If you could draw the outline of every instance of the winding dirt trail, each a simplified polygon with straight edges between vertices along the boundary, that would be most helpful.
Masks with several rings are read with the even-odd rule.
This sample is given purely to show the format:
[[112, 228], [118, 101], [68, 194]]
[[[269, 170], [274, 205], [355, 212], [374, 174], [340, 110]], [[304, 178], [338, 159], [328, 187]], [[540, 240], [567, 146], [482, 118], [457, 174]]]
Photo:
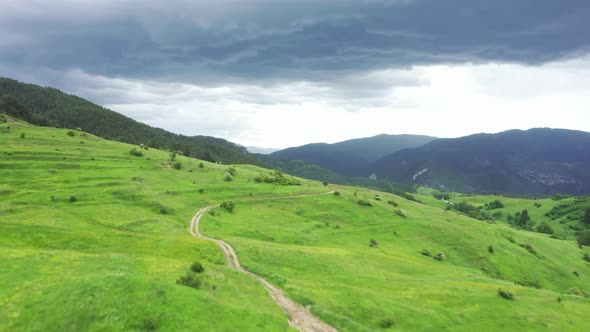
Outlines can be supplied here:
[[[261, 282], [268, 291], [273, 300], [279, 304], [291, 317], [289, 321], [290, 326], [304, 332], [336, 332], [336, 329], [318, 319], [310, 312], [309, 308], [305, 308], [291, 300], [281, 289], [273, 285], [263, 278], [247, 270], [241, 266], [237, 254], [231, 245], [224, 241], [208, 237], [199, 232], [199, 227], [200, 221], [204, 214], [211, 209], [216, 207], [220, 204], [217, 204], [200, 209], [196, 214], [191, 221], [190, 231], [193, 236], [213, 241], [219, 245], [223, 251], [229, 267], [252, 276]], [[328, 193], [318, 194], [297, 195], [265, 198], [263, 199], [284, 199], [324, 195], [333, 193], [333, 191]]]

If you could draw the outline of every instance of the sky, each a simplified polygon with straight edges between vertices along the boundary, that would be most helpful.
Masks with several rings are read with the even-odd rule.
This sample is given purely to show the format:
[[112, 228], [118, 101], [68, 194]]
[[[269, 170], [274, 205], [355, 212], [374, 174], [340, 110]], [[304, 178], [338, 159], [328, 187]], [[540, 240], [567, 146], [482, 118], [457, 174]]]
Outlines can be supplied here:
[[0, 76], [57, 88], [80, 96], [142, 122], [181, 134], [218, 136], [246, 146], [282, 148], [314, 142], [333, 142], [382, 134], [422, 134], [441, 137], [457, 137], [476, 133], [540, 127], [563, 128], [590, 131], [590, 4], [588, 0], [320, 0], [219, 0], [213, 1], [93, 0], [4, 0], [0, 12]]

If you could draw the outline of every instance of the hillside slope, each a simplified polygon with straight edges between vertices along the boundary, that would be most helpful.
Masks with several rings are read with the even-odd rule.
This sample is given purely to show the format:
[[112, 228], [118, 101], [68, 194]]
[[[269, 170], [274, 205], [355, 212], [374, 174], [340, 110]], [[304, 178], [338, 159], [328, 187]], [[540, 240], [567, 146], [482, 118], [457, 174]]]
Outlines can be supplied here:
[[[472, 330], [588, 330], [590, 326], [590, 268], [583, 255], [590, 253], [586, 247], [580, 249], [574, 242], [479, 221], [381, 192], [356, 187], [324, 186], [320, 182], [298, 179], [299, 185], [282, 185], [276, 181], [278, 174], [252, 165], [225, 166], [181, 156], [171, 161], [168, 152], [109, 141], [80, 131], [68, 136], [68, 130], [33, 126], [11, 121], [0, 124], [0, 255], [0, 331], [62, 331], [66, 330], [167, 331], [199, 330], [236, 331], [288, 331], [288, 317], [254, 278], [228, 268], [221, 250], [213, 243], [190, 236], [189, 222], [198, 209], [222, 202], [235, 202], [233, 209], [218, 207], [203, 217], [200, 231], [207, 236], [221, 238], [233, 246], [245, 267], [281, 288], [294, 300], [340, 331], [373, 331], [379, 329], [423, 330], [427, 329]], [[324, 193], [335, 189], [340, 194], [273, 200], [278, 196]], [[421, 254], [422, 249], [445, 252], [446, 260], [439, 261]], [[189, 269], [194, 262], [201, 262], [205, 271], [194, 275]], [[498, 288], [515, 295], [511, 301], [498, 295]], [[197, 278], [187, 284], [188, 276]], [[235, 174], [227, 181], [227, 172]]]
[[[247, 152], [246, 148], [223, 139], [204, 136], [196, 136], [192, 137], [176, 134], [138, 122], [123, 115], [107, 109], [76, 96], [66, 94], [56, 89], [46, 88], [31, 84], [22, 83], [15, 80], [0, 77], [0, 97], [4, 97], [0, 104], [0, 112], [11, 114], [11, 109], [19, 107], [32, 114], [38, 122], [32, 121], [38, 124], [46, 124], [57, 127], [73, 129], [80, 128], [85, 131], [104, 138], [134, 144], [145, 144], [151, 147], [180, 151], [185, 155], [209, 161], [219, 161], [227, 164], [234, 163], [245, 163], [261, 165], [260, 161]], [[23, 119], [29, 122], [34, 119]]]
[[376, 163], [375, 170], [378, 178], [391, 180], [408, 184], [420, 184], [439, 189], [463, 192], [474, 192], [551, 195], [556, 193], [583, 194], [590, 194], [590, 133], [578, 131], [558, 129], [537, 128], [525, 131], [513, 130], [495, 134], [480, 134], [454, 139], [442, 139], [431, 142], [421, 147], [399, 151], [383, 158]]
[[386, 135], [384, 134], [373, 137], [354, 139], [331, 144], [322, 143], [318, 143], [289, 148], [272, 153], [271, 156], [281, 158], [295, 160], [303, 160], [344, 176], [351, 176], [368, 177], [371, 173], [371, 164], [378, 159], [384, 156], [402, 149], [416, 147], [420, 146], [434, 139], [433, 137], [416, 135]]
[[[167, 152], [154, 149], [143, 150], [136, 146], [105, 140], [83, 132], [68, 136], [68, 130], [34, 126], [10, 121], [0, 125], [0, 260], [0, 331], [182, 331], [195, 330], [290, 331], [286, 314], [272, 300], [264, 288], [253, 278], [226, 268], [224, 255], [213, 242], [192, 238], [188, 230], [189, 221], [199, 208], [224, 201], [327, 191], [320, 183], [302, 180], [301, 186], [284, 186], [255, 182], [253, 178], [269, 171], [251, 165], [237, 165], [233, 182], [223, 181], [229, 167], [180, 156], [173, 163]], [[186, 275], [194, 261], [200, 261], [206, 270], [198, 278], [197, 289], [177, 284], [177, 280]], [[131, 155], [132, 148], [143, 152], [143, 156]], [[171, 167], [178, 162], [181, 170]]]

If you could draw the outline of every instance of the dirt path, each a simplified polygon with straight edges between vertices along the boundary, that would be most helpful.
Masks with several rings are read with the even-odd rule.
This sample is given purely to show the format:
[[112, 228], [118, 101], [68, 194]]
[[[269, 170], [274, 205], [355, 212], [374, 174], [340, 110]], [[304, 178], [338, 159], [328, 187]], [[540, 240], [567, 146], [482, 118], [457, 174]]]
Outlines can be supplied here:
[[[290, 326], [304, 332], [336, 332], [336, 329], [318, 319], [310, 312], [309, 308], [305, 308], [291, 300], [281, 289], [273, 285], [263, 278], [243, 268], [240, 264], [237, 254], [230, 244], [224, 241], [208, 237], [199, 232], [199, 227], [200, 221], [204, 214], [211, 209], [219, 205], [213, 205], [200, 209], [191, 221], [190, 231], [193, 236], [198, 237], [216, 242], [222, 249], [229, 267], [247, 274], [259, 280], [268, 291], [273, 300], [279, 304], [291, 317], [289, 321]], [[266, 198], [264, 199], [283, 199], [331, 194], [332, 192], [319, 194], [300, 195]]]

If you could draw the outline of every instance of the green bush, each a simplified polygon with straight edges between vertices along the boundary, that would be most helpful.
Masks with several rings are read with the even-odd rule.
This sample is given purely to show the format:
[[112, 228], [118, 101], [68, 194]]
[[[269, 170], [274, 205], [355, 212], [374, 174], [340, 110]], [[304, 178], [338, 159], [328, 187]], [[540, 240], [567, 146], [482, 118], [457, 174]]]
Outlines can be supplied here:
[[204, 272], [204, 268], [202, 264], [201, 263], [197, 261], [197, 262], [192, 263], [191, 268], [190, 266], [191, 271], [195, 272], [196, 273], [202, 273]]
[[530, 253], [536, 256], [538, 256], [538, 252], [529, 244], [520, 244], [518, 245], [525, 249]]
[[77, 134], [75, 132], [70, 130], [70, 131], [67, 132], [67, 135], [73, 137]]
[[227, 202], [222, 202], [220, 205], [220, 207], [228, 212], [233, 213], [234, 207], [235, 207], [235, 203], [230, 201], [225, 201]]
[[442, 252], [441, 253], [440, 251], [436, 253], [433, 257], [433, 258], [437, 260], [442, 261], [446, 259], [446, 255]]
[[182, 164], [179, 162], [175, 162], [172, 166], [174, 169], [179, 170], [182, 168]]
[[590, 262], [590, 255], [588, 253], [584, 253], [583, 258], [585, 261]]
[[393, 319], [389, 318], [387, 318], [380, 320], [379, 325], [382, 328], [386, 329], [391, 328], [395, 326], [395, 323]]
[[378, 245], [378, 243], [375, 239], [371, 239], [370, 242], [369, 246], [372, 247], [377, 247]]
[[201, 161], [198, 165], [199, 168], [204, 168], [204, 163], [202, 162]]
[[20, 134], [20, 138], [23, 139], [24, 139], [26, 134], [24, 132]]
[[374, 199], [378, 201], [381, 201], [382, 200], [381, 196], [377, 194], [377, 195], [374, 196]]
[[336, 196], [340, 196], [340, 192], [338, 191], [334, 191], [334, 193], [332, 193]]
[[134, 155], [135, 156], [142, 156], [144, 155], [142, 151], [134, 147], [130, 150], [130, 154]]
[[160, 213], [163, 214], [170, 214], [172, 213], [172, 209], [169, 208], [164, 206], [161, 206], [160, 209]]
[[590, 246], [590, 230], [587, 229], [580, 232], [577, 237], [577, 241], [579, 246]]
[[423, 249], [421, 253], [423, 253], [421, 254], [428, 257], [432, 257], [432, 253], [427, 249]]
[[395, 207], [397, 207], [399, 204], [396, 202], [392, 200], [390, 200], [387, 202], [390, 206], [391, 205]]
[[494, 250], [495, 251], [492, 245], [489, 245], [488, 247], [488, 251], [490, 254], [494, 254]]
[[300, 181], [290, 176], [286, 176], [281, 172], [277, 170], [274, 170], [267, 174], [260, 173], [256, 178], [255, 176], [254, 181], [258, 183], [262, 183], [262, 182], [266, 183], [282, 185], [301, 185]]
[[404, 218], [407, 218], [407, 212], [404, 210], [402, 209], [398, 209], [394, 211], [396, 215], [400, 216]]
[[498, 291], [498, 295], [505, 299], [509, 300], [513, 300], [514, 298], [513, 294], [511, 292], [503, 290], [504, 289], [499, 289]]
[[236, 176], [237, 172], [235, 168], [236, 167], [231, 167], [227, 170], [227, 174], [228, 173], [232, 176]]
[[71, 197], [70, 195], [69, 201], [71, 202], [75, 202], [77, 201], [77, 197], [72, 195]]
[[196, 276], [192, 274], [188, 274], [184, 276], [177, 279], [176, 283], [179, 284], [187, 286], [193, 288], [197, 289], [201, 287], [202, 283], [202, 281]]
[[374, 207], [375, 204], [374, 203], [371, 199], [367, 200], [358, 200], [357, 203], [358, 205], [365, 206]]
[[233, 181], [233, 177], [230, 173], [226, 172], [224, 176], [224, 181], [230, 182]]
[[536, 227], [536, 231], [540, 233], [551, 234], [555, 233], [554, 232], [551, 226], [545, 222], [543, 222]]
[[499, 200], [495, 200], [491, 202], [490, 202], [485, 205], [488, 210], [503, 208], [504, 208], [504, 204]]

